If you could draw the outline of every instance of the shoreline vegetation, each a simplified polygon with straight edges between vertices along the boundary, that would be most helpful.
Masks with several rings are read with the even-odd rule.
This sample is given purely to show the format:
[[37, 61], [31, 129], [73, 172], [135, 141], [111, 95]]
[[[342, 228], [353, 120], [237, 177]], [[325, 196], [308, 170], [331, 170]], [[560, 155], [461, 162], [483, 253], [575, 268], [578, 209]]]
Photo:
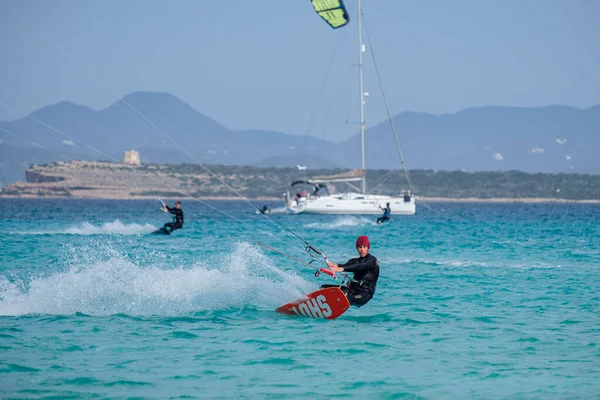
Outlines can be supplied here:
[[[416, 203], [429, 203], [498, 203], [505, 204], [510, 203], [533, 204], [545, 203], [582, 204], [600, 204], [600, 200], [588, 199], [578, 200], [555, 198], [461, 198], [425, 197], [415, 196]], [[156, 196], [105, 197], [80, 197], [21, 195], [10, 195], [0, 194], [0, 199], [23, 199], [27, 200], [38, 199], [86, 200], [124, 200], [128, 201], [137, 200], [157, 200]], [[243, 201], [247, 200], [254, 201], [280, 201], [283, 203], [283, 198], [269, 197], [247, 198], [219, 196], [217, 197], [203, 196], [197, 199], [204, 201]], [[169, 196], [161, 197], [162, 200], [175, 201], [193, 201], [195, 200], [183, 195], [181, 196]]]
[[[310, 190], [310, 186], [290, 186], [293, 181], [309, 179], [313, 176], [332, 175], [346, 170], [319, 169], [300, 171], [295, 168], [264, 168], [249, 166], [211, 165], [210, 169], [217, 177], [209, 173], [201, 165], [181, 164], [144, 164], [136, 166], [112, 162], [88, 161], [70, 161], [30, 166], [25, 172], [27, 182], [19, 182], [7, 185], [0, 190], [0, 198], [118, 199], [123, 200], [150, 199], [186, 199], [197, 198], [203, 200], [242, 200], [231, 189], [248, 199], [255, 201], [283, 201], [283, 194], [288, 190], [292, 196], [295, 191]], [[559, 174], [527, 173], [518, 171], [478, 172], [419, 170], [409, 170], [416, 202], [500, 203], [600, 203], [600, 174], [582, 174], [568, 173]], [[367, 183], [369, 192], [377, 194], [398, 194], [410, 188], [402, 170], [367, 170]], [[329, 189], [339, 192], [353, 189], [339, 185]]]

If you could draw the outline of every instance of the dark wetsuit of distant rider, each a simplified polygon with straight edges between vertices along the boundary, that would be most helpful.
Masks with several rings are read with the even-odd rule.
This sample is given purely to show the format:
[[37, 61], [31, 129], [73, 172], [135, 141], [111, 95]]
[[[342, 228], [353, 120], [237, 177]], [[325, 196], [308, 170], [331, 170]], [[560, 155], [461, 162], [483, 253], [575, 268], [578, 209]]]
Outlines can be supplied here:
[[[353, 258], [349, 260], [344, 264], [338, 265], [334, 263], [330, 263], [330, 269], [335, 272], [350, 272], [354, 273], [354, 278], [345, 286], [341, 286], [340, 288], [346, 295], [349, 301], [352, 306], [360, 307], [367, 303], [374, 295], [379, 274], [379, 264], [377, 258], [369, 253], [370, 244], [367, 236], [360, 236], [356, 242], [356, 247], [359, 254], [359, 258]], [[332, 287], [340, 287], [337, 285], [322, 285], [321, 288]]]
[[376, 220], [379, 225], [391, 218], [391, 211], [390, 204], [388, 201], [385, 208], [383, 208], [379, 207], [384, 211], [384, 214]]
[[183, 211], [181, 208], [181, 204], [178, 200], [174, 208], [169, 207], [163, 203], [164, 207], [169, 213], [173, 214], [173, 222], [169, 223], [165, 223], [163, 227], [166, 230], [170, 230], [171, 232], [177, 229], [181, 229], [183, 225], [184, 221], [184, 216]]

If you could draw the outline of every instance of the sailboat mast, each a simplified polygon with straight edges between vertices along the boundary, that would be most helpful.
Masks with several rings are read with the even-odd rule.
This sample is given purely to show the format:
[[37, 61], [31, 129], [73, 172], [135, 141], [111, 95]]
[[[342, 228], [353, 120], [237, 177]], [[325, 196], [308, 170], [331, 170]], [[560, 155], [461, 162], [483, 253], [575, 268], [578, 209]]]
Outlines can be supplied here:
[[[364, 145], [365, 141], [364, 134], [365, 127], [364, 108], [364, 104], [363, 71], [363, 53], [365, 50], [362, 40], [361, 1], [357, 0], [358, 8], [358, 18], [357, 22], [358, 28], [359, 56], [359, 72], [360, 106], [360, 122], [361, 144], [361, 148], [362, 170], [366, 172], [365, 167], [365, 149]], [[362, 193], [365, 194], [366, 190], [366, 177], [362, 177]]]

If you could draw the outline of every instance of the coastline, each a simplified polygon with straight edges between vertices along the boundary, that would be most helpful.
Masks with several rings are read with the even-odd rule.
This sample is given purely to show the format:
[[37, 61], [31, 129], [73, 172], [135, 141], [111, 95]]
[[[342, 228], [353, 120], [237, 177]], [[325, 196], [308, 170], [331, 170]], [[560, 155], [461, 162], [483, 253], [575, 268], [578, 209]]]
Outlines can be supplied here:
[[466, 203], [525, 203], [529, 204], [542, 203], [573, 203], [596, 204], [600, 204], [600, 199], [570, 199], [548, 198], [454, 198], [432, 197], [417, 197], [415, 200], [417, 204], [419, 201], [426, 202], [443, 202]]
[[[67, 196], [50, 196], [52, 195], [38, 196], [29, 194], [19, 195], [12, 195], [0, 194], [0, 199], [25, 199], [29, 200], [34, 199], [51, 199], [74, 200], [157, 200], [159, 196]], [[212, 196], [192, 197], [183, 195], [181, 196], [160, 196], [161, 200], [180, 201], [243, 201], [247, 200], [256, 201], [282, 201], [282, 198], [272, 197], [266, 197], [246, 198], [223, 196]]]
[[[295, 174], [287, 170], [259, 169], [247, 169], [229, 166], [216, 166], [216, 174], [230, 184], [220, 183], [208, 174], [185, 165], [144, 165], [144, 174], [132, 176], [129, 171], [131, 166], [97, 161], [71, 161], [32, 166], [25, 171], [26, 182], [20, 181], [6, 185], [0, 192], [0, 198], [27, 199], [53, 198], [64, 199], [142, 200], [159, 198], [186, 201], [227, 201], [284, 202], [280, 191], [273, 188], [287, 188]], [[494, 203], [498, 204], [517, 203], [531, 204], [540, 203], [579, 203], [600, 204], [600, 175], [543, 175], [522, 174], [515, 178], [508, 173], [483, 173], [468, 174], [453, 172], [442, 174], [420, 171], [424, 189], [441, 187], [446, 189], [416, 191], [415, 201], [424, 205], [428, 202], [461, 203]], [[397, 183], [377, 187], [376, 193], [402, 193], [402, 187]], [[485, 187], [479, 187], [482, 180], [487, 183]], [[227, 190], [225, 185], [229, 186], [234, 192]], [[520, 187], [529, 188], [525, 193]], [[157, 186], [157, 181], [163, 184]]]
[[[533, 204], [542, 203], [559, 203], [564, 204], [568, 203], [589, 204], [600, 204], [600, 199], [572, 199], [550, 198], [472, 198], [428, 197], [421, 197], [417, 196], [414, 201], [418, 204], [419, 202], [428, 203], [426, 202], [438, 203], [514, 203]], [[36, 199], [89, 200], [156, 200], [158, 196], [72, 196], [68, 197], [64, 196], [38, 196], [30, 194], [18, 195], [14, 195], [0, 194], [0, 199], [21, 199], [25, 200]], [[174, 197], [172, 196], [165, 196], [160, 199], [175, 201], [177, 200], [184, 201], [244, 201], [248, 200], [253, 201], [282, 201], [282, 199], [277, 197], [265, 197], [245, 198], [226, 196], [204, 196], [196, 198], [192, 198], [185, 196]]]

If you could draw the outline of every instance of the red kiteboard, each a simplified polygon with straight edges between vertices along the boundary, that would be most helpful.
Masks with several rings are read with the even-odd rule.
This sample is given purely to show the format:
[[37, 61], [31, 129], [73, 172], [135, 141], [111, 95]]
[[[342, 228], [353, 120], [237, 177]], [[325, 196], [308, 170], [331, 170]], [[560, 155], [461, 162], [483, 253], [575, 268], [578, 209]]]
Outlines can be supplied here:
[[345, 295], [339, 287], [325, 288], [306, 295], [290, 303], [284, 305], [276, 309], [276, 312], [281, 313], [315, 318], [336, 319], [349, 309], [350, 305]]

